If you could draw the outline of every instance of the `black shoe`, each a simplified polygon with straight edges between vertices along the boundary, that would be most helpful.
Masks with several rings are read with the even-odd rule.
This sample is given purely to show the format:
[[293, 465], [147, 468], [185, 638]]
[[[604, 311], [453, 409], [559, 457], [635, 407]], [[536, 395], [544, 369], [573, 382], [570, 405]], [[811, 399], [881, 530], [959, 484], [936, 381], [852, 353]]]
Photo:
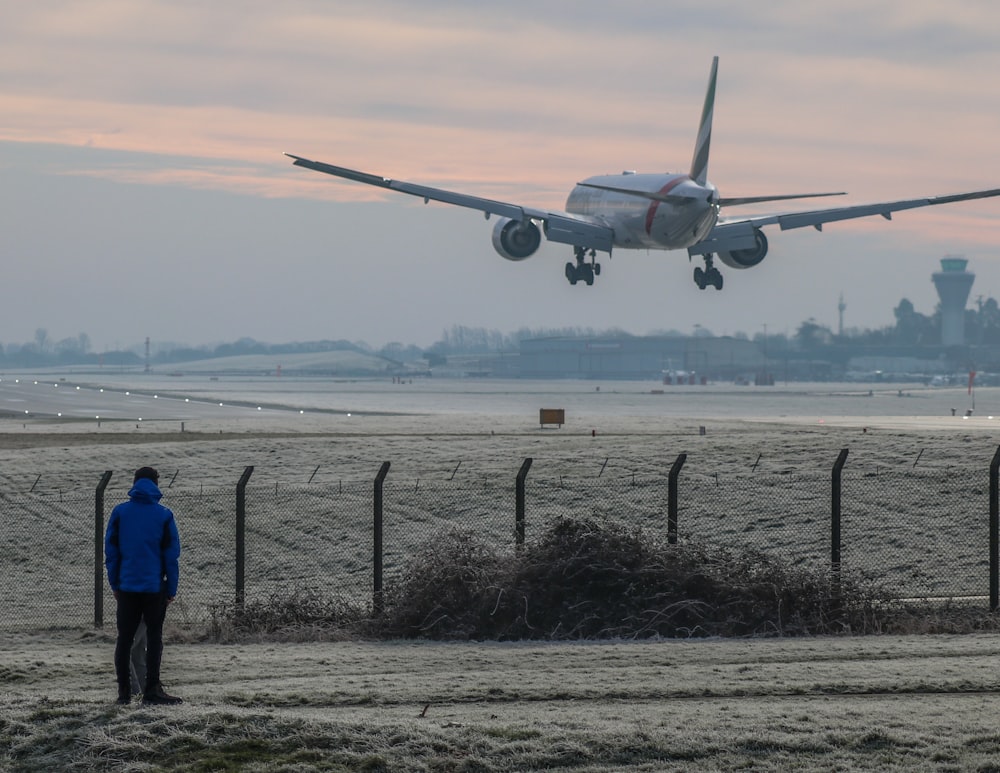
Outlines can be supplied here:
[[124, 689], [119, 688], [118, 692], [117, 705], [127, 705], [131, 703], [132, 697], [130, 689]]
[[142, 702], [145, 705], [155, 704], [156, 705], [175, 705], [183, 702], [181, 698], [168, 694], [159, 682], [152, 688], [147, 690], [143, 695]]

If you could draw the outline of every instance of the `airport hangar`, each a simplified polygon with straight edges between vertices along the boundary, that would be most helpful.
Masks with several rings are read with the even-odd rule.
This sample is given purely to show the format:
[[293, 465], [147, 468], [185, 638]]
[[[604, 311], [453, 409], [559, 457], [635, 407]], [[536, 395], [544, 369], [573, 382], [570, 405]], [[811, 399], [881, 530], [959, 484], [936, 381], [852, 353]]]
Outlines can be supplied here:
[[624, 336], [620, 337], [544, 337], [521, 340], [518, 361], [519, 375], [523, 378], [552, 378], [655, 379], [693, 377], [699, 382], [703, 378], [716, 381], [735, 381], [741, 378], [754, 378], [754, 374], [766, 369], [763, 352], [756, 342], [729, 337]]

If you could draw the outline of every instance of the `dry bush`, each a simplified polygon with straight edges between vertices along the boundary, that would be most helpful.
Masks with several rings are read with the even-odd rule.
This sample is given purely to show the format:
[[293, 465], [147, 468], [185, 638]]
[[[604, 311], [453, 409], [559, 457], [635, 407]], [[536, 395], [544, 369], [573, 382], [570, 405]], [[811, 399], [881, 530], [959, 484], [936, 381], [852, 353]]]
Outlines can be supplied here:
[[506, 555], [471, 532], [453, 529], [440, 533], [412, 558], [399, 579], [385, 587], [383, 611], [375, 615], [367, 604], [302, 589], [239, 605], [226, 603], [212, 608], [209, 636], [218, 641], [273, 639], [422, 638], [440, 640], [574, 640], [620, 638], [739, 636], [794, 636], [839, 633], [917, 633], [998, 630], [998, 616], [988, 610], [958, 603], [899, 600], [891, 590], [860, 578], [798, 567], [755, 550], [690, 542], [671, 544], [640, 529], [589, 519], [558, 520], [538, 541]]
[[637, 529], [590, 520], [560, 520], [538, 542], [503, 560], [469, 533], [453, 532], [439, 536], [431, 547], [413, 561], [403, 578], [387, 592], [385, 613], [374, 624], [382, 636], [464, 639], [572, 639], [765, 635], [798, 635], [869, 630], [878, 611], [879, 594], [872, 588], [842, 579], [836, 587], [829, 573], [788, 567], [779, 560], [755, 551], [689, 543], [672, 545], [655, 539]]
[[436, 535], [408, 564], [400, 580], [389, 584], [385, 592], [384, 614], [374, 623], [380, 634], [391, 637], [416, 637], [436, 639], [482, 639], [483, 630], [490, 625], [491, 614], [486, 605], [488, 599], [501, 591], [500, 581], [506, 571], [505, 562], [494, 548], [467, 531], [452, 529]]

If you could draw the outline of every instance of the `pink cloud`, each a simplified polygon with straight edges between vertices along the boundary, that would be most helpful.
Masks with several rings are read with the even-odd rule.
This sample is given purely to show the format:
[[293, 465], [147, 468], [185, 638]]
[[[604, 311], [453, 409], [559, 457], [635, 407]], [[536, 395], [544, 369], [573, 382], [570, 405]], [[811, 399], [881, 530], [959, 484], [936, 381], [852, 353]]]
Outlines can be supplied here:
[[[847, 35], [848, 19], [897, 36], [922, 25], [953, 24], [972, 33], [996, 24], [1000, 11], [958, 1], [946, 10], [930, 2], [848, 3], [846, 16], [787, 2], [756, 9], [762, 31], [774, 27], [773, 40], [708, 29], [714, 50], [688, 35], [671, 37], [652, 27], [556, 24], [539, 14], [501, 25], [501, 10], [399, 5], [292, 3], [273, 7], [219, 3], [196, 8], [149, 0], [105, 0], [95, 3], [23, 4], [14, 10], [1, 54], [0, 140], [82, 146], [176, 158], [158, 169], [89, 166], [76, 172], [129, 182], [215, 188], [266, 197], [297, 196], [329, 200], [379, 200], [387, 193], [293, 168], [279, 153], [287, 151], [398, 178], [560, 209], [571, 184], [590, 174], [623, 170], [672, 171], [687, 168], [711, 53], [722, 52], [711, 177], [728, 194], [748, 194], [843, 189], [862, 202], [1000, 185], [1000, 171], [984, 163], [1000, 124], [995, 105], [997, 54], [968, 54], [980, 67], [970, 70], [967, 62], [897, 61], [877, 46], [848, 54], [822, 45], [822, 35]], [[961, 222], [974, 233], [988, 232], [996, 205], [975, 203], [899, 218], [929, 238]], [[772, 45], [818, 35], [816, 47]], [[977, 218], [975, 226], [958, 219], [957, 210]]]

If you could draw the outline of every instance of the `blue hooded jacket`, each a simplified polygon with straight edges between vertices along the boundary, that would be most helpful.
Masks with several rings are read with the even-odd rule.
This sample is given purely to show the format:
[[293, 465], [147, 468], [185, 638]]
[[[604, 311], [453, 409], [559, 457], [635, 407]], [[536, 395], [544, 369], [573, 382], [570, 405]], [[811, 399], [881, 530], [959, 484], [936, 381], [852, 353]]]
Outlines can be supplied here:
[[151, 479], [139, 478], [128, 493], [129, 501], [119, 504], [112, 510], [105, 536], [105, 555], [108, 580], [112, 590], [141, 593], [159, 593], [165, 589], [167, 597], [174, 597], [178, 591], [180, 540], [172, 511], [159, 503], [162, 493]]

